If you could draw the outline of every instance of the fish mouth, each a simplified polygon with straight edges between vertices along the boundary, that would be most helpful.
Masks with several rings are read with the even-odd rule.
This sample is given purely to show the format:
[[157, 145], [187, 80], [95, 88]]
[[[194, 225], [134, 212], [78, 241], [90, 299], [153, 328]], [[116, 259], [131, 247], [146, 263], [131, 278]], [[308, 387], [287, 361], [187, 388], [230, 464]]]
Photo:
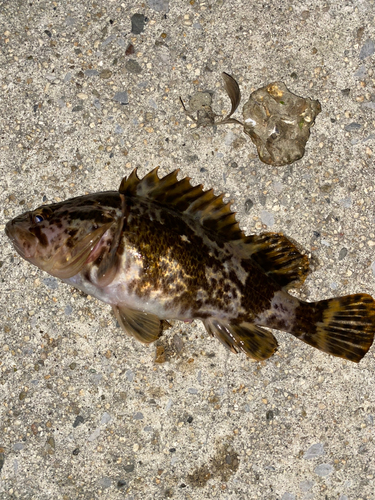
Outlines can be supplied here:
[[35, 255], [36, 248], [38, 243], [37, 238], [28, 231], [23, 229], [16, 225], [13, 221], [9, 221], [6, 225], [5, 230], [5, 234], [10, 240], [18, 254], [24, 259], [29, 260]]

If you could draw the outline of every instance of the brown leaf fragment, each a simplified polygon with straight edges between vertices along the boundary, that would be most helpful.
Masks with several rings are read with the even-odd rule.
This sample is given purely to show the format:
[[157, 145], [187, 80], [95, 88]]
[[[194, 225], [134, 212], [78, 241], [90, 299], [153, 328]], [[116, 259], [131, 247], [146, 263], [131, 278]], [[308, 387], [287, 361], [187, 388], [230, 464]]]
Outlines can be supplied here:
[[160, 364], [162, 364], [166, 362], [167, 361], [166, 357], [165, 350], [164, 346], [160, 345], [159, 344], [156, 348], [156, 350], [155, 363]]
[[224, 80], [225, 89], [231, 101], [232, 106], [230, 112], [227, 116], [223, 121], [226, 121], [236, 110], [240, 103], [241, 99], [241, 95], [238, 83], [232, 76], [224, 72], [223, 71], [222, 76]]

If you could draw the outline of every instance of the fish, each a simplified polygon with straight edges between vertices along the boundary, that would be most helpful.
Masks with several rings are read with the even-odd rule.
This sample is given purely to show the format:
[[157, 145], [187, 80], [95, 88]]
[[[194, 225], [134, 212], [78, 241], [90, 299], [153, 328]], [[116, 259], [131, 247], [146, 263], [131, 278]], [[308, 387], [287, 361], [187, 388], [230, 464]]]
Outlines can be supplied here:
[[242, 352], [257, 362], [267, 359], [277, 351], [278, 343], [271, 330], [286, 332], [325, 353], [358, 363], [368, 351], [373, 343], [375, 327], [375, 301], [369, 294], [361, 293], [311, 302], [305, 302], [290, 294], [289, 289], [300, 287], [310, 272], [309, 259], [293, 242], [281, 233], [268, 232], [245, 236], [223, 194], [215, 195], [213, 189], [205, 190], [202, 185], [192, 185], [190, 177], [178, 178], [179, 169], [159, 178], [157, 167], [140, 179], [136, 170], [122, 180], [118, 191], [109, 191], [81, 196], [37, 208], [18, 216], [6, 224], [5, 232], [21, 257], [51, 275], [112, 306], [116, 318], [125, 333], [145, 344], [150, 344], [158, 339], [169, 325], [167, 320], [201, 320], [209, 334], [215, 337], [234, 353]]

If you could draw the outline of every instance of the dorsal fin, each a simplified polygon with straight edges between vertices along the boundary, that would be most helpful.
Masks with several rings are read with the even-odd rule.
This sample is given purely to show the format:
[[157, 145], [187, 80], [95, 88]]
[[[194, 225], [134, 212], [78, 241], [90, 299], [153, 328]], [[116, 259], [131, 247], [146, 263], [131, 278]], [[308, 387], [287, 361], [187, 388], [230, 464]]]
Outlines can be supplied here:
[[213, 190], [204, 191], [202, 185], [193, 186], [190, 182], [190, 178], [186, 177], [180, 181], [177, 179], [178, 169], [160, 179], [157, 174], [159, 168], [155, 168], [140, 180], [135, 169], [128, 177], [123, 179], [120, 186], [119, 192], [127, 196], [136, 196], [150, 200], [174, 210], [182, 214], [187, 214], [192, 218], [200, 222], [203, 228], [217, 235], [224, 241], [238, 240], [245, 237], [239, 226], [235, 218], [235, 214], [230, 210], [230, 203], [223, 203], [223, 194], [215, 196]]
[[189, 176], [179, 181], [177, 177], [178, 169], [160, 179], [157, 174], [159, 168], [155, 168], [140, 180], [135, 169], [128, 177], [123, 179], [120, 186], [119, 192], [127, 196], [135, 196], [147, 199], [195, 219], [202, 225], [203, 229], [208, 231], [223, 242], [231, 242], [243, 259], [251, 258], [262, 270], [282, 287], [289, 288], [297, 286], [303, 283], [309, 273], [309, 261], [287, 237], [277, 233], [264, 233], [260, 235], [245, 236], [238, 224], [235, 217], [235, 213], [230, 210], [230, 203], [223, 203], [223, 194], [215, 196], [212, 189], [204, 192], [202, 185], [192, 186]]
[[288, 289], [302, 285], [309, 273], [309, 260], [307, 256], [302, 254], [293, 242], [282, 234], [269, 232], [246, 237], [243, 241], [237, 243], [241, 248], [241, 253], [255, 261], [262, 270], [282, 287]]

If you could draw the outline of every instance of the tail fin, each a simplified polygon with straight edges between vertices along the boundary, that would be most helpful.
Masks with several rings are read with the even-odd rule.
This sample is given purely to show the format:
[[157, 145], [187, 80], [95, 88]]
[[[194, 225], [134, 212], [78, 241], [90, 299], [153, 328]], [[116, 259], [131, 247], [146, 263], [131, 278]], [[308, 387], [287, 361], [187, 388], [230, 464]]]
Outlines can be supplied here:
[[291, 333], [297, 338], [322, 351], [358, 363], [368, 351], [373, 343], [375, 330], [375, 301], [369, 294], [355, 294], [347, 296], [325, 300], [314, 303], [301, 303], [296, 312], [296, 322]]

